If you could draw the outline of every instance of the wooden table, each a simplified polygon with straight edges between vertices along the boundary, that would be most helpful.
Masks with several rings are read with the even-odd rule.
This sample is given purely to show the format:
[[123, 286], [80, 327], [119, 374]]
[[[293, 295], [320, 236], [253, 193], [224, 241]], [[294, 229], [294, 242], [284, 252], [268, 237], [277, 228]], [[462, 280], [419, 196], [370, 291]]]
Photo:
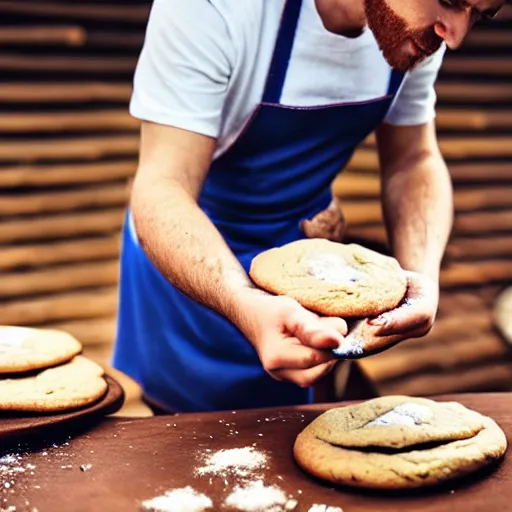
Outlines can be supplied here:
[[[10, 475], [0, 468], [0, 509], [15, 506], [17, 511], [62, 512], [107, 512], [138, 511], [141, 501], [161, 495], [164, 491], [189, 486], [206, 494], [214, 501], [215, 510], [225, 510], [221, 505], [238, 481], [234, 478], [195, 476], [194, 471], [203, 464], [198, 458], [218, 450], [253, 446], [267, 454], [269, 462], [263, 472], [266, 486], [275, 484], [298, 500], [297, 512], [307, 512], [314, 503], [342, 507], [344, 512], [413, 512], [495, 511], [504, 512], [512, 510], [512, 463], [507, 455], [503, 463], [479, 476], [457, 482], [442, 488], [395, 494], [334, 488], [310, 478], [295, 465], [291, 452], [294, 439], [302, 427], [333, 404], [276, 409], [168, 416], [137, 419], [111, 418], [71, 438], [47, 440], [37, 446], [31, 441], [30, 451], [11, 464]], [[438, 400], [456, 400], [495, 419], [512, 440], [512, 394], [493, 394], [442, 396]], [[24, 470], [14, 471], [15, 466]]]

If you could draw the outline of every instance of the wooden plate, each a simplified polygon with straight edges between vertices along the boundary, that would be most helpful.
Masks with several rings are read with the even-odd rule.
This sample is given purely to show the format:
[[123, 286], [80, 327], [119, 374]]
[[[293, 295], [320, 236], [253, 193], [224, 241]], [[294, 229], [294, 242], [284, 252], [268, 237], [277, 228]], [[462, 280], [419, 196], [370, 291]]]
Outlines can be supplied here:
[[28, 414], [16, 414], [4, 412], [0, 413], [0, 444], [3, 445], [6, 440], [12, 441], [35, 434], [40, 434], [42, 430], [56, 429], [64, 424], [68, 424], [72, 422], [98, 419], [109, 414], [116, 412], [122, 407], [124, 400], [124, 392], [119, 383], [109, 376], [105, 375], [105, 379], [108, 385], [107, 393], [100, 400], [89, 406], [63, 413], [41, 414], [30, 413]]

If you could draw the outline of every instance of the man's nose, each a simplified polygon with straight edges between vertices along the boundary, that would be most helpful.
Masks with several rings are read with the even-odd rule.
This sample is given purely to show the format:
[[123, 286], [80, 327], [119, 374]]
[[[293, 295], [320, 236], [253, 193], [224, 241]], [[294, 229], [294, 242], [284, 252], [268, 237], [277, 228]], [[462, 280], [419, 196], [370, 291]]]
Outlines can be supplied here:
[[471, 13], [468, 11], [463, 12], [445, 14], [442, 19], [437, 22], [434, 27], [436, 34], [445, 41], [446, 45], [452, 50], [459, 48], [462, 44], [468, 32], [473, 24]]

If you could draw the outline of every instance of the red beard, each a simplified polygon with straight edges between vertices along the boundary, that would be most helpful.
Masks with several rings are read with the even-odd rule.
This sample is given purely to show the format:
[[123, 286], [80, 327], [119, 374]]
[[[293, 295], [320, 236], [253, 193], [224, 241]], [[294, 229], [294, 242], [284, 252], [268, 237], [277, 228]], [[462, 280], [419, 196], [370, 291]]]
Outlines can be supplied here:
[[[412, 69], [427, 57], [439, 49], [443, 41], [435, 32], [434, 27], [421, 30], [415, 30], [409, 29], [405, 21], [399, 16], [387, 5], [386, 0], [364, 0], [366, 15], [369, 27], [373, 33], [385, 58], [391, 67], [405, 73]], [[422, 52], [418, 55], [406, 54], [403, 47], [412, 41]]]

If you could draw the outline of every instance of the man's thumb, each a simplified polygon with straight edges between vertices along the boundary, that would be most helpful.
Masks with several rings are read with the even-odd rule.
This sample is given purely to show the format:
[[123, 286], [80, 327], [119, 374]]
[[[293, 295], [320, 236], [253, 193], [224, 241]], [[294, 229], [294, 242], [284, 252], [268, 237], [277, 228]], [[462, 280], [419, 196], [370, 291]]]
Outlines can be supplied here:
[[317, 349], [331, 349], [338, 348], [343, 341], [343, 335], [333, 325], [321, 320], [317, 315], [301, 307], [291, 313], [286, 319], [285, 326], [288, 333], [298, 339], [303, 345]]

